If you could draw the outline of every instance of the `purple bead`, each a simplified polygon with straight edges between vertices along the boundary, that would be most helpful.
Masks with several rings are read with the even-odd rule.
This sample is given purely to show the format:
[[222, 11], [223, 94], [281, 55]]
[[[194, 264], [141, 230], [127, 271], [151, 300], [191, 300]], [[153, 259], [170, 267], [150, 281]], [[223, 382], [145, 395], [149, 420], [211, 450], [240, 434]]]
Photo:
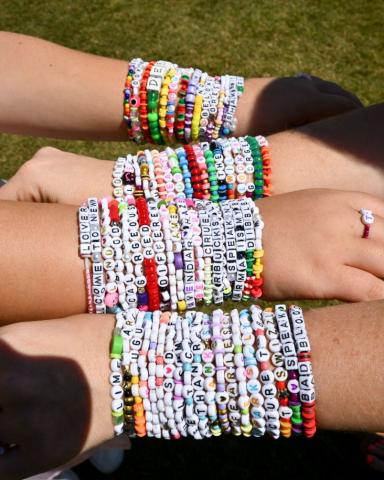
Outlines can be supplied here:
[[301, 403], [299, 401], [299, 397], [298, 393], [290, 393], [290, 399], [293, 405], [301, 405]]
[[174, 260], [176, 270], [183, 269], [184, 265], [183, 264], [183, 260], [181, 252], [176, 252], [174, 255]]
[[147, 305], [148, 303], [148, 296], [147, 292], [142, 292], [144, 293], [139, 293], [137, 294], [138, 304], [141, 305]]

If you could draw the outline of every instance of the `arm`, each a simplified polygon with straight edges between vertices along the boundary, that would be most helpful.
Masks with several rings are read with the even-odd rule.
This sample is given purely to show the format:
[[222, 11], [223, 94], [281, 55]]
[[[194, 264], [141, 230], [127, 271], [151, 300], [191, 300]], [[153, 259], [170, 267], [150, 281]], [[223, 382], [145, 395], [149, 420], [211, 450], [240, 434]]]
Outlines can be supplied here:
[[[384, 121], [384, 104], [379, 104], [332, 118], [310, 124], [300, 128], [275, 134], [268, 138], [272, 160], [272, 194], [279, 194], [308, 188], [326, 188], [365, 192], [382, 198], [384, 194], [384, 165], [382, 158], [384, 143], [381, 127]], [[49, 147], [44, 147], [22, 166], [5, 186], [0, 189], [0, 199], [10, 200], [65, 203], [77, 205], [88, 196], [101, 196], [112, 191], [111, 185], [113, 162], [65, 152]]]
[[[108, 351], [114, 320], [111, 316], [104, 316], [102, 320], [89, 315], [80, 315], [72, 318], [14, 325], [0, 329], [0, 365], [8, 366], [0, 369], [0, 397], [3, 408], [2, 416], [1, 437], [24, 447], [2, 457], [0, 464], [0, 475], [11, 480], [22, 478], [60, 465], [110, 439], [113, 435], [110, 413]], [[382, 342], [384, 327], [382, 320], [384, 305], [382, 301], [362, 304], [346, 305], [318, 309], [306, 312], [305, 318], [312, 349], [312, 359], [316, 388], [317, 420], [319, 428], [337, 430], [383, 431], [384, 426], [382, 413], [384, 406], [384, 384], [381, 369], [384, 352]], [[76, 392], [83, 391], [90, 402], [80, 403], [71, 400], [71, 385], [76, 386]], [[24, 417], [10, 407], [15, 400], [29, 405]], [[68, 435], [58, 435], [60, 426], [67, 424], [71, 426]], [[35, 386], [30, 392], [23, 373], [27, 370], [30, 382]], [[25, 380], [9, 384], [9, 375]], [[78, 419], [74, 430], [72, 418]], [[52, 438], [55, 450], [47, 439]], [[48, 386], [56, 385], [55, 391]], [[59, 381], [64, 376], [65, 382]]]
[[[382, 260], [384, 237], [384, 204], [382, 200], [364, 194], [323, 190], [304, 190], [257, 201], [265, 223], [263, 235], [264, 255], [264, 297], [271, 299], [298, 298], [335, 298], [357, 301], [384, 298], [384, 266]], [[0, 225], [4, 225], [0, 237], [0, 250], [7, 253], [1, 257], [0, 264], [1, 271], [0, 290], [2, 305], [0, 312], [0, 324], [66, 316], [86, 312], [86, 293], [83, 269], [84, 265], [78, 256], [78, 241], [77, 208], [72, 206], [10, 202], [0, 202]], [[361, 238], [363, 228], [358, 210], [363, 207], [371, 209], [376, 215], [375, 223], [372, 227], [369, 240]]]
[[[73, 50], [34, 37], [6, 32], [0, 32], [0, 69], [2, 73], [0, 95], [0, 132], [71, 139], [128, 140], [122, 118], [123, 88], [127, 71], [128, 61], [107, 58]], [[334, 84], [317, 79], [310, 81], [300, 78], [262, 78], [248, 80], [238, 108], [238, 128], [236, 134], [269, 133], [346, 111], [362, 105], [354, 96]]]

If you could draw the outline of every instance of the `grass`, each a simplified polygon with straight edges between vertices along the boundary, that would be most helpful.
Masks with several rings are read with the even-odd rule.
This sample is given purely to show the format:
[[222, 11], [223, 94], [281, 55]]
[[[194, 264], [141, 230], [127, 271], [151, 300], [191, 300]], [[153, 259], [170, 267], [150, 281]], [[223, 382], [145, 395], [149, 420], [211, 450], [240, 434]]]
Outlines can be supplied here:
[[[383, 38], [384, 4], [381, 0], [275, 0], [239, 1], [167, 0], [158, 3], [151, 0], [91, 0], [64, 1], [44, 0], [1, 0], [0, 5], [0, 29], [38, 36], [69, 47], [102, 55], [127, 59], [137, 56], [169, 59], [181, 65], [195, 65], [214, 73], [231, 72], [248, 76], [288, 76], [300, 71], [306, 71], [341, 84], [358, 95], [368, 105], [382, 100], [384, 42]], [[131, 476], [141, 479], [163, 475], [170, 478], [201, 475], [248, 479], [257, 474], [264, 479], [279, 478], [283, 475], [317, 479], [346, 477], [355, 474], [354, 478], [377, 478], [364, 465], [358, 453], [360, 437], [352, 434], [322, 432], [312, 442], [303, 442], [299, 439], [290, 442], [248, 441], [233, 439], [203, 442], [180, 442], [176, 445], [164, 442], [138, 441], [122, 469], [109, 478], [122, 479]], [[48, 145], [101, 158], [113, 159], [122, 151], [132, 151], [132, 146], [119, 143], [67, 141], [0, 135], [0, 177], [8, 177], [41, 146]], [[77, 469], [83, 478], [103, 479], [86, 464]]]

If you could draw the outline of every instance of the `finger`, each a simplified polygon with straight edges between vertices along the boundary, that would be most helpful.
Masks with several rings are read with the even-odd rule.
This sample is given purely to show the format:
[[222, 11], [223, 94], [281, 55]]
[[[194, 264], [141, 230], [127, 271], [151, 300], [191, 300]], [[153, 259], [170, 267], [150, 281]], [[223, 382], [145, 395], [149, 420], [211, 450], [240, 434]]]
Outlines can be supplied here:
[[354, 259], [353, 253], [363, 250], [368, 248], [367, 240], [376, 242], [381, 248], [384, 252], [384, 218], [378, 215], [374, 215], [374, 220], [373, 224], [369, 225], [368, 239], [363, 237], [365, 226], [362, 221], [360, 212], [356, 212], [356, 218], [352, 227], [353, 235], [360, 242], [351, 244], [350, 248], [353, 255], [348, 259]]
[[375, 217], [379, 216], [384, 218], [384, 201], [380, 198], [373, 195], [358, 192], [358, 194], [354, 195], [352, 203], [352, 207], [360, 214], [360, 210], [362, 208], [371, 210]]
[[324, 298], [335, 298], [346, 301], [351, 301], [355, 302], [362, 301], [370, 301], [382, 299], [384, 298], [384, 281], [379, 279], [375, 276], [367, 272], [354, 267], [344, 265], [328, 275], [328, 290], [324, 292]]
[[[347, 266], [354, 267], [358, 269], [363, 270], [372, 274], [379, 278], [384, 279], [384, 245], [383, 241], [378, 241], [370, 238], [368, 239], [357, 239], [352, 243], [354, 251], [350, 258], [346, 263]], [[380, 236], [384, 237], [384, 235]]]
[[18, 200], [17, 195], [17, 189], [15, 188], [15, 184], [16, 182], [12, 179], [11, 178], [8, 182], [0, 187], [0, 200], [7, 200], [16, 201]]
[[333, 82], [326, 81], [316, 76], [310, 75], [311, 79], [317, 87], [319, 91], [330, 94], [335, 95], [340, 95], [345, 97], [352, 101], [357, 107], [362, 107], [363, 105], [359, 98], [354, 94], [344, 89], [339, 85]]

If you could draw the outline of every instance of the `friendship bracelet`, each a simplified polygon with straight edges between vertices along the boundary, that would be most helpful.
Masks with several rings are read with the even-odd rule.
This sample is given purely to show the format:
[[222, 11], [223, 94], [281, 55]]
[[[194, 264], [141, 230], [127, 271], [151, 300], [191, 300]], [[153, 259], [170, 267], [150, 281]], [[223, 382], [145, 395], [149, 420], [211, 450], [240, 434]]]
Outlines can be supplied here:
[[239, 99], [244, 90], [244, 78], [225, 75], [221, 77], [212, 77], [198, 69], [184, 69], [165, 61], [157, 61], [145, 62], [138, 57], [129, 62], [124, 89], [123, 108], [123, 118], [127, 126], [128, 137], [139, 143], [143, 141], [151, 141], [155, 143], [172, 142], [176, 139], [186, 143], [200, 139], [209, 141], [220, 136], [227, 136], [232, 134], [236, 127], [235, 113]]
[[305, 436], [309, 438], [313, 436], [316, 432], [315, 407], [315, 390], [314, 379], [312, 369], [310, 344], [306, 330], [302, 309], [298, 306], [293, 305], [289, 307], [289, 314], [292, 324], [292, 328], [298, 354], [298, 365], [300, 392], [300, 399], [302, 403], [302, 412], [304, 432]]
[[[300, 361], [295, 360], [293, 341], [285, 305], [276, 305], [276, 321], [272, 308], [263, 309], [254, 304], [250, 310], [232, 310], [230, 315], [216, 309], [211, 315], [198, 312], [189, 312], [183, 317], [176, 313], [146, 312], [135, 309], [117, 313], [112, 338], [110, 356], [111, 411], [116, 436], [125, 433], [129, 436], [152, 436], [157, 438], [174, 439], [189, 435], [196, 439], [207, 438], [225, 433], [259, 437], [267, 433], [276, 439], [281, 435], [289, 438], [292, 428], [298, 430], [299, 413], [292, 398], [292, 390], [303, 402], [304, 433], [310, 438], [316, 432], [314, 383], [310, 357], [310, 349], [301, 307], [291, 306], [289, 311]], [[288, 376], [293, 367], [298, 367], [299, 377], [288, 380]], [[288, 389], [291, 393], [288, 402]]]
[[[128, 156], [118, 161], [114, 170], [115, 199], [101, 198], [99, 210], [97, 199], [89, 199], [89, 207], [82, 206], [79, 212], [80, 254], [85, 260], [89, 273], [85, 275], [88, 305], [90, 311], [98, 313], [115, 313], [120, 309], [126, 312], [130, 307], [148, 311], [176, 309], [183, 313], [186, 309], [193, 309], [198, 301], [219, 304], [230, 298], [235, 301], [261, 297], [263, 258], [262, 233], [264, 225], [258, 209], [249, 198], [227, 200], [217, 204], [207, 200], [192, 200], [178, 195], [173, 201], [155, 200], [152, 196], [149, 178], [149, 167], [145, 152], [139, 152], [137, 157]], [[88, 263], [92, 257], [92, 276]], [[122, 178], [124, 187], [118, 186]], [[169, 170], [169, 164], [163, 168]], [[162, 163], [168, 162], [164, 157]]]

